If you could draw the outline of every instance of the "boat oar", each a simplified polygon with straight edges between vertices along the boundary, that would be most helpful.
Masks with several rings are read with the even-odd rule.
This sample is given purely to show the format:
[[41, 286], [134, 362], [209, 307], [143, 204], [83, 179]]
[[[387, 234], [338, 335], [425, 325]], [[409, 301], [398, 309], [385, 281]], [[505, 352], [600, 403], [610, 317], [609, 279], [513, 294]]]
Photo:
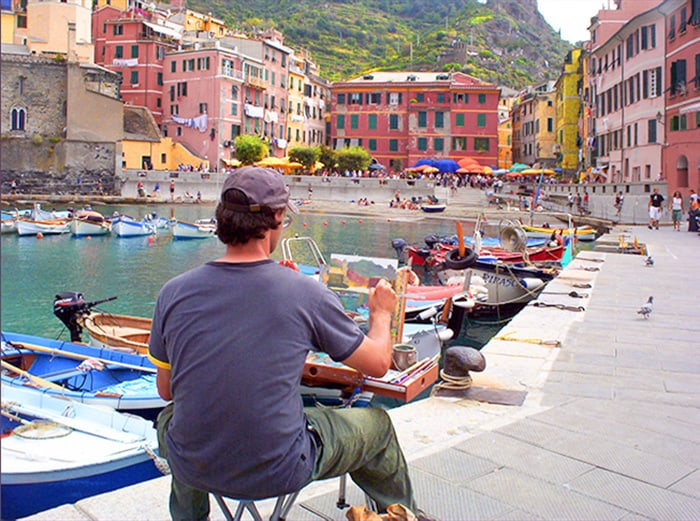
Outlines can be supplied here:
[[26, 378], [34, 383], [43, 387], [46, 387], [58, 390], [65, 391], [66, 389], [59, 385], [40, 377], [31, 374], [5, 361], [0, 361], [3, 368]]
[[128, 369], [136, 370], [145, 372], [156, 373], [156, 368], [147, 367], [138, 365], [115, 361], [103, 358], [73, 353], [58, 349], [45, 347], [26, 343], [12, 342], [13, 347], [23, 348], [29, 350], [72, 358], [86, 360], [95, 360], [107, 365], [122, 367]]
[[464, 236], [462, 223], [460, 221], [456, 221], [456, 226], [458, 245], [458, 249], [460, 258], [464, 258], [465, 254]]

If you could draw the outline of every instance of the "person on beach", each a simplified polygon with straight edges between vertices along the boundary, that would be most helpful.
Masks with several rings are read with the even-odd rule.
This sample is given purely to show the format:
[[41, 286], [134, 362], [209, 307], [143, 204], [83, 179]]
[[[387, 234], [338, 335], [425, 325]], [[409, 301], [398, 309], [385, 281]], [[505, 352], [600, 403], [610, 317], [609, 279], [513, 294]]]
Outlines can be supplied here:
[[672, 217], [673, 227], [675, 231], [680, 231], [681, 222], [683, 213], [683, 199], [681, 193], [678, 191], [674, 191], [669, 208], [672, 213]]
[[174, 179], [171, 179], [169, 187], [171, 201], [174, 201], [175, 197], [174, 195], [175, 193], [175, 183]]
[[370, 321], [367, 335], [345, 312], [339, 298], [329, 289], [299, 272], [281, 266], [270, 258], [289, 220], [288, 212], [297, 213], [281, 175], [270, 169], [246, 165], [226, 177], [216, 210], [217, 236], [227, 247], [223, 256], [169, 280], [161, 289], [154, 311], [148, 356], [157, 366], [157, 387], [162, 399], [173, 400], [158, 417], [160, 452], [168, 459], [172, 472], [170, 511], [173, 519], [203, 520], [209, 517], [208, 491], [239, 499], [262, 499], [297, 491], [310, 482], [348, 474], [384, 510], [396, 502], [417, 511], [407, 465], [388, 414], [380, 408], [304, 408], [298, 387], [308, 350], [321, 351], [366, 375], [383, 376], [390, 367], [392, 354], [390, 322], [398, 297], [385, 279], [369, 292]]
[[623, 192], [620, 191], [616, 196], [615, 199], [614, 207], [616, 210], [616, 216], [619, 217], [621, 216], [621, 212], [624, 202], [624, 197]]
[[659, 228], [659, 222], [661, 214], [664, 197], [658, 192], [658, 188], [654, 188], [653, 192], [650, 196], [648, 204], [649, 218], [649, 223], [648, 228], [651, 229], [655, 228], [657, 231]]

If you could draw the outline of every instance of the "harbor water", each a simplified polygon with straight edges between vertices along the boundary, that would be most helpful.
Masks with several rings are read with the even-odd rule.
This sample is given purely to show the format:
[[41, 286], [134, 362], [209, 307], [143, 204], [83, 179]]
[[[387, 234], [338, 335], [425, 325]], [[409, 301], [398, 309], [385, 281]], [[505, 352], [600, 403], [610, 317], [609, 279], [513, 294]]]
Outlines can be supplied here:
[[[40, 239], [7, 234], [2, 235], [2, 260], [1, 313], [3, 330], [69, 340], [70, 335], [62, 324], [53, 314], [52, 307], [56, 294], [65, 291], [79, 291], [87, 302], [117, 296], [116, 300], [100, 305], [97, 309], [104, 312], [148, 317], [152, 315], [158, 293], [163, 284], [172, 277], [223, 254], [225, 248], [216, 238], [197, 240], [175, 240], [167, 233], [161, 233], [156, 237], [118, 238], [110, 236], [75, 238], [67, 234]], [[308, 236], [314, 239], [327, 260], [332, 253], [390, 258], [397, 257], [391, 246], [391, 240], [400, 236], [410, 244], [423, 244], [423, 239], [427, 234], [448, 235], [455, 233], [454, 224], [449, 221], [422, 221], [381, 218], [370, 218], [342, 214], [342, 205], [338, 214], [300, 213], [285, 232], [285, 237]], [[110, 216], [114, 210], [138, 219], [152, 211], [163, 217], [173, 217], [186, 221], [214, 217], [214, 204], [195, 205], [94, 206], [95, 210]], [[480, 347], [503, 326], [503, 320], [468, 317], [461, 334], [450, 343]], [[281, 251], [276, 251], [272, 257], [281, 259]], [[300, 263], [310, 262], [302, 257]]]

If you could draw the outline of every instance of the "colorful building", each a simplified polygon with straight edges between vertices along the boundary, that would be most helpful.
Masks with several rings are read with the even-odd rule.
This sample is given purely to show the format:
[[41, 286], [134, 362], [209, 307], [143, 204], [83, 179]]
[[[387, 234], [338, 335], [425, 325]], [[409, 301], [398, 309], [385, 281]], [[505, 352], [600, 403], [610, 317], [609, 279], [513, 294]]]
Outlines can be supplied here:
[[148, 107], [158, 123], [162, 122], [165, 102], [163, 92], [165, 72], [163, 68], [164, 59], [167, 52], [177, 49], [182, 37], [182, 31], [176, 26], [154, 18], [150, 21], [140, 15], [135, 15], [133, 10], [126, 13], [109, 5], [96, 10], [93, 15], [93, 36], [95, 43], [95, 62], [120, 74], [122, 79], [121, 92], [122, 98], [126, 104]]
[[665, 16], [665, 28], [659, 36], [666, 41], [665, 62], [665, 73], [668, 79], [665, 95], [665, 112], [657, 123], [665, 128], [665, 145], [663, 149], [663, 176], [667, 181], [669, 195], [678, 189], [686, 196], [691, 188], [700, 193], [700, 0], [668, 0], [660, 7]]
[[71, 61], [76, 61], [92, 63], [94, 54], [91, 30], [91, 14], [92, 4], [90, 0], [69, 0], [58, 2], [46, 2], [39, 0], [29, 0], [26, 4], [27, 21], [26, 36], [22, 38], [23, 42], [17, 42], [28, 46], [33, 55], [62, 56]]
[[565, 59], [562, 72], [555, 84], [556, 98], [555, 112], [556, 116], [556, 141], [554, 150], [557, 167], [561, 168], [565, 177], [573, 178], [579, 169], [581, 158], [580, 153], [583, 143], [583, 136], [580, 125], [581, 119], [581, 93], [583, 84], [582, 69], [583, 65], [582, 56], [583, 50], [579, 48], [569, 51]]
[[375, 72], [344, 82], [337, 82], [332, 85], [331, 116], [331, 142], [334, 149], [357, 145], [363, 147], [380, 163], [389, 169], [400, 170], [423, 158], [448, 158], [456, 160], [471, 156], [485, 166], [496, 165], [498, 158], [498, 103], [500, 92], [498, 87], [462, 73], [392, 72]]
[[513, 107], [514, 120], [513, 137], [513, 162], [517, 162], [544, 168], [553, 168], [556, 162], [555, 155], [556, 136], [555, 127], [555, 99], [554, 82], [549, 82], [532, 87], [528, 87], [521, 93]]

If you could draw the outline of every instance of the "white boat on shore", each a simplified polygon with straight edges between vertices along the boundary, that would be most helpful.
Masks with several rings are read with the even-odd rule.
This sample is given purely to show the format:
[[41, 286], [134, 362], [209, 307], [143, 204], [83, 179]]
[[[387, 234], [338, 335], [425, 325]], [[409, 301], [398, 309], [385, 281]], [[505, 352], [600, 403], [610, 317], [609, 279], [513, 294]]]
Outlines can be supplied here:
[[216, 225], [215, 221], [208, 219], [203, 220], [199, 220], [194, 223], [176, 220], [172, 226], [173, 239], [200, 239], [214, 237], [216, 230]]

